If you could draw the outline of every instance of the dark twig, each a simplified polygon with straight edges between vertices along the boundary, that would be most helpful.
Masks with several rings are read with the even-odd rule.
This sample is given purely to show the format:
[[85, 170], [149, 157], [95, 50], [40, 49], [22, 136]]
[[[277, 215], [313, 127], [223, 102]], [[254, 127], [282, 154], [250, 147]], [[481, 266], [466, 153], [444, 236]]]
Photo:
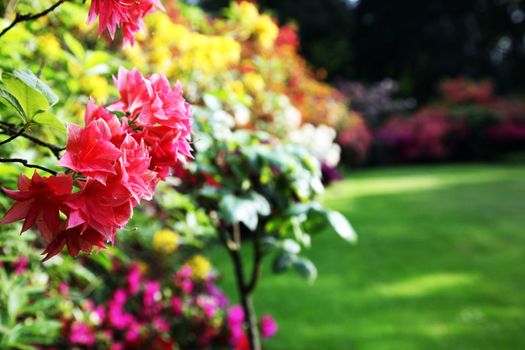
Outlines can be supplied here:
[[7, 159], [3, 158], [0, 158], [0, 163], [19, 163], [28, 168], [33, 168], [48, 172], [49, 173], [53, 175], [57, 175], [57, 172], [48, 168], [38, 165], [28, 163], [28, 161], [24, 159], [16, 158], [11, 158]]
[[249, 283], [246, 286], [247, 292], [252, 294], [257, 285], [261, 272], [263, 253], [262, 255], [261, 238], [261, 233], [259, 228], [261, 224], [255, 231], [253, 239], [253, 252], [254, 256], [253, 261], [252, 271]]
[[[60, 152], [64, 150], [64, 148], [48, 143], [28, 134], [24, 132], [19, 136], [21, 136], [25, 138], [38, 145], [48, 148], [54, 155], [58, 160], [61, 157]], [[4, 123], [5, 122], [0, 122], [0, 128], [10, 135], [14, 135], [16, 133], [16, 129], [10, 124]]]
[[10, 25], [9, 25], [0, 32], [0, 37], [1, 37], [14, 27], [17, 23], [24, 22], [34, 20], [44, 16], [48, 14], [54, 10], [67, 0], [59, 0], [54, 4], [41, 12], [34, 14], [28, 14], [22, 15], [17, 13], [14, 20], [12, 21]]
[[12, 133], [10, 137], [5, 140], [1, 142], [0, 141], [0, 146], [8, 143], [20, 136], [22, 135], [27, 128], [29, 124], [25, 124], [20, 130], [14, 133]]
[[[245, 314], [245, 324], [247, 327], [248, 337], [250, 344], [250, 350], [261, 350], [260, 337], [257, 325], [256, 316], [251, 299], [251, 293], [246, 282], [244, 274], [243, 262], [240, 250], [240, 242], [235, 243], [235, 247], [231, 247], [228, 243], [230, 240], [228, 232], [224, 228], [219, 228], [219, 236], [228, 251], [232, 261], [236, 278], [237, 287], [242, 307]], [[235, 225], [239, 225], [238, 223], [234, 223], [234, 235], [237, 235], [236, 230], [240, 229], [235, 227]]]

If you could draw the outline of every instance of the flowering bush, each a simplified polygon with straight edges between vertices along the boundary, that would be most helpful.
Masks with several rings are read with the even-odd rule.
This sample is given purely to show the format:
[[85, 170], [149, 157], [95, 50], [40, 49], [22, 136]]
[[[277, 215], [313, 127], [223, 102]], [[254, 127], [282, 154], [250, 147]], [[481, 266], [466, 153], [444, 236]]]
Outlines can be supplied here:
[[[84, 121], [85, 127], [69, 124], [66, 151], [57, 164], [69, 168], [66, 173], [43, 178], [36, 171], [30, 179], [21, 173], [17, 191], [6, 190], [6, 194], [17, 202], [0, 221], [5, 224], [24, 219], [22, 233], [36, 225], [40, 233], [48, 243], [46, 260], [59, 253], [66, 244], [71, 255], [76, 256], [80, 250], [90, 252], [93, 247], [105, 248], [104, 242], [113, 242], [117, 230], [124, 228], [132, 214], [132, 210], [142, 199], [151, 200], [157, 183], [168, 175], [169, 169], [190, 156], [189, 135], [191, 131], [191, 109], [182, 96], [180, 88], [171, 89], [167, 79], [157, 75], [145, 78], [136, 70], [129, 72], [121, 68], [116, 82], [122, 97], [109, 108], [123, 115], [121, 119], [103, 107], [97, 107], [91, 99], [87, 107]], [[8, 84], [3, 93], [14, 95], [17, 91], [11, 81], [4, 79]], [[31, 75], [23, 71], [18, 71], [12, 76]], [[73, 184], [79, 189], [73, 194]], [[60, 213], [66, 216], [65, 220], [60, 219]], [[16, 100], [22, 101], [22, 96]]]
[[[126, 277], [114, 280], [114, 285], [106, 287], [106, 294], [100, 293], [93, 299], [82, 300], [77, 312], [63, 319], [63, 343], [57, 347], [67, 349], [73, 346], [79, 346], [86, 349], [142, 349], [146, 347], [157, 349], [203, 349], [231, 347], [237, 349], [242, 349], [241, 342], [246, 342], [246, 335], [243, 328], [244, 314], [239, 306], [230, 306], [228, 299], [215, 284], [215, 274], [209, 267], [209, 262], [200, 256], [196, 256], [177, 270], [170, 279], [158, 280], [148, 278], [137, 264], [123, 265], [116, 264], [111, 273]], [[260, 323], [267, 337], [273, 336], [278, 328], [270, 316], [265, 316]], [[198, 264], [208, 264], [204, 268]], [[65, 298], [73, 298], [66, 294]]]
[[417, 114], [406, 119], [402, 117], [394, 117], [388, 120], [379, 130], [377, 134], [378, 141], [386, 148], [393, 159], [401, 161], [428, 160], [429, 159], [443, 159], [450, 155], [454, 150], [454, 140], [463, 135], [463, 126], [460, 122], [449, 119], [446, 110], [436, 108], [432, 109], [428, 109], [420, 110]]

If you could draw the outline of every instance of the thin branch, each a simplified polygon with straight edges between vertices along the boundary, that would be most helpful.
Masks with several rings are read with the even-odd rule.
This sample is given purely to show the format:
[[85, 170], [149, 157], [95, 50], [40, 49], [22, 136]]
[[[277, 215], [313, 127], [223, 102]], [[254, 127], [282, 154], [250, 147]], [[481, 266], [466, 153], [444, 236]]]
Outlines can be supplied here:
[[[58, 159], [61, 157], [60, 152], [64, 150], [64, 148], [48, 143], [28, 134], [24, 132], [19, 136], [21, 136], [27, 139], [36, 144], [47, 148], [52, 152], [54, 156]], [[16, 129], [10, 124], [2, 122], [0, 122], [0, 128], [10, 135], [14, 135], [15, 132], [16, 134]]]
[[0, 141], [0, 146], [8, 143], [12, 141], [18, 137], [22, 135], [27, 128], [29, 124], [24, 124], [24, 126], [18, 131], [14, 133], [12, 133], [10, 137], [5, 140], [1, 142]]
[[38, 165], [28, 163], [28, 161], [24, 159], [16, 158], [11, 158], [7, 159], [3, 158], [0, 158], [0, 163], [19, 163], [28, 168], [33, 168], [48, 172], [49, 173], [53, 175], [57, 175], [57, 172], [48, 168]]
[[252, 293], [256, 287], [261, 274], [262, 260], [263, 256], [261, 244], [261, 233], [259, 229], [260, 225], [259, 225], [258, 229], [255, 230], [255, 234], [253, 238], [253, 246], [254, 254], [252, 270], [250, 280], [246, 286], [247, 293]]
[[251, 292], [248, 290], [244, 274], [243, 262], [240, 250], [236, 249], [231, 249], [228, 245], [229, 235], [225, 228], [219, 227], [218, 229], [220, 238], [228, 251], [233, 265], [236, 283], [242, 307], [245, 314], [245, 320], [244, 320], [247, 330], [250, 346], [250, 350], [261, 350], [260, 337], [257, 326], [257, 322], [254, 308], [251, 299]]
[[18, 13], [16, 14], [15, 18], [11, 23], [10, 25], [9, 25], [0, 32], [0, 37], [1, 37], [14, 27], [17, 23], [24, 22], [34, 20], [44, 16], [48, 14], [54, 10], [67, 0], [59, 0], [54, 4], [41, 12], [34, 14], [28, 14], [22, 15]]

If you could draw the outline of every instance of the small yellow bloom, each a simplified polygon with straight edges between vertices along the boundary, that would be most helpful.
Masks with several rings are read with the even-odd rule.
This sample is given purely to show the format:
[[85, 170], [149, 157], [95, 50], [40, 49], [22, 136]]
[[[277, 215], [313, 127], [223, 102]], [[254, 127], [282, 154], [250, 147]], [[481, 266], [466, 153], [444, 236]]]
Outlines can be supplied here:
[[153, 240], [153, 246], [154, 250], [164, 254], [168, 254], [172, 253], [177, 250], [179, 243], [179, 238], [180, 238], [178, 234], [170, 230], [166, 229], [158, 230], [154, 235]]
[[187, 261], [187, 263], [191, 268], [194, 276], [201, 279], [205, 279], [208, 275], [211, 269], [211, 264], [208, 259], [207, 259], [201, 255], [196, 255], [191, 258], [191, 259]]
[[39, 51], [52, 60], [57, 60], [61, 57], [62, 53], [62, 49], [60, 43], [54, 35], [50, 34], [45, 34], [37, 38]]
[[80, 86], [82, 90], [88, 95], [94, 98], [97, 103], [105, 103], [109, 97], [110, 89], [109, 85], [106, 79], [100, 76], [94, 75], [89, 76], [85, 76], [81, 78], [80, 82]]
[[263, 91], [265, 88], [265, 82], [263, 78], [260, 74], [254, 72], [251, 72], [244, 74], [242, 79], [243, 79], [244, 84], [249, 91], [254, 93], [258, 93]]

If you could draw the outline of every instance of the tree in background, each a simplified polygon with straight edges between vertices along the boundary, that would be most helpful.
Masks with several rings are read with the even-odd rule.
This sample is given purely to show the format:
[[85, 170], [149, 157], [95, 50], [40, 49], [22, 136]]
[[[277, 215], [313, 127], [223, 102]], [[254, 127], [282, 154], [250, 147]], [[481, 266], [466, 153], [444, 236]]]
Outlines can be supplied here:
[[[494, 78], [498, 92], [505, 93], [524, 89], [525, 67], [519, 64], [525, 57], [525, 44], [523, 36], [525, 28], [525, 4], [516, 0], [431, 0], [425, 1], [411, 0], [395, 1], [369, 0], [304, 0], [299, 3], [292, 0], [258, 0], [259, 6], [276, 12], [281, 21], [295, 21], [299, 26], [303, 53], [313, 66], [327, 69], [329, 79], [358, 80], [372, 83], [387, 77], [401, 81], [401, 92], [405, 95], [413, 95], [422, 100], [429, 99], [439, 79], [464, 75], [474, 78]], [[200, 0], [200, 4], [212, 11], [218, 11], [227, 1]]]

